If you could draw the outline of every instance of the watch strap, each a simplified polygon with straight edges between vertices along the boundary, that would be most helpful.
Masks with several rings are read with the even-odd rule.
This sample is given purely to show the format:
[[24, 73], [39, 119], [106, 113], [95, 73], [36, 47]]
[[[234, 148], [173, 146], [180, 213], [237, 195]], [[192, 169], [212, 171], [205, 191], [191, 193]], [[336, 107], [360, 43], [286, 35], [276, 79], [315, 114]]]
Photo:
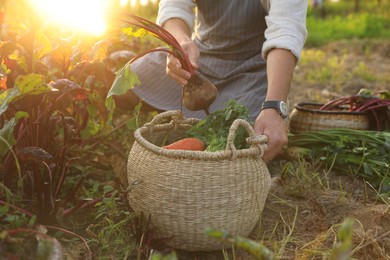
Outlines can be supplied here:
[[276, 110], [283, 119], [286, 119], [288, 115], [287, 116], [287, 111], [281, 111], [281, 104], [285, 102], [284, 101], [270, 100], [266, 100], [268, 101], [264, 101], [262, 105], [261, 110], [266, 109], [267, 109], [271, 108]]
[[262, 110], [265, 109], [269, 108], [273, 108], [278, 109], [279, 105], [279, 102], [281, 101], [277, 101], [269, 100], [268, 101], [264, 101], [262, 105]]

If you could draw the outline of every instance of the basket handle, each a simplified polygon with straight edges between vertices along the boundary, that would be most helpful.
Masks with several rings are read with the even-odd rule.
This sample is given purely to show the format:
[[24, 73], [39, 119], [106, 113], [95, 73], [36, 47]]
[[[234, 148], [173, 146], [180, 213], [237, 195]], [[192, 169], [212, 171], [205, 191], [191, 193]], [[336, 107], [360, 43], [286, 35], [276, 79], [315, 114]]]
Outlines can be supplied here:
[[144, 127], [146, 127], [152, 130], [156, 128], [156, 129], [161, 127], [172, 126], [176, 128], [180, 126], [191, 125], [192, 125], [200, 120], [193, 118], [185, 118], [183, 114], [180, 110], [170, 110], [168, 111], [162, 112], [158, 114], [149, 122], [144, 125]]
[[153, 118], [150, 122], [145, 124], [145, 126], [154, 126], [162, 123], [165, 121], [166, 123], [166, 119], [174, 118], [183, 117], [183, 115], [180, 110], [170, 110], [158, 114], [155, 116]]
[[268, 138], [266, 135], [256, 135], [256, 134], [253, 128], [246, 120], [242, 119], [235, 119], [232, 124], [229, 130], [227, 141], [226, 150], [228, 150], [232, 151], [232, 157], [235, 157], [235, 151], [238, 151], [237, 150], [234, 144], [234, 139], [235, 141], [237, 131], [240, 126], [242, 127], [248, 132], [249, 136], [246, 140], [247, 143], [251, 145], [251, 147], [255, 147], [259, 149], [260, 155], [260, 157], [262, 157], [264, 153], [264, 151], [268, 148], [267, 144]]

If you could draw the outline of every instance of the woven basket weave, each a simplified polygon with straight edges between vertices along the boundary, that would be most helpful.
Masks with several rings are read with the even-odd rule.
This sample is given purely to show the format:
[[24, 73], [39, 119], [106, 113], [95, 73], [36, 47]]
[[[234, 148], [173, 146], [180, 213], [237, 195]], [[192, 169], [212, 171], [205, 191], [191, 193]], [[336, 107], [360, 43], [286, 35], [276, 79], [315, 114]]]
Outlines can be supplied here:
[[[143, 213], [145, 217], [150, 216], [150, 224], [156, 231], [157, 238], [167, 238], [166, 244], [174, 248], [190, 251], [211, 251], [231, 247], [205, 235], [205, 229], [210, 228], [228, 232], [234, 235], [248, 236], [259, 220], [270, 186], [271, 181], [267, 166], [261, 158], [266, 147], [267, 136], [256, 136], [252, 127], [247, 121], [240, 119], [235, 120], [230, 128], [227, 140], [227, 149], [218, 152], [171, 150], [164, 149], [155, 144], [162, 139], [167, 138], [174, 141], [184, 136], [184, 132], [200, 120], [192, 118], [186, 120], [179, 111], [167, 111], [158, 115], [150, 122], [135, 131], [135, 141], [129, 154], [128, 161], [128, 180], [129, 188], [128, 199], [130, 205], [137, 214]], [[250, 144], [250, 148], [237, 150], [233, 143], [238, 127], [244, 127], [250, 136], [246, 140]]]
[[369, 130], [369, 118], [365, 112], [359, 112], [349, 111], [341, 109], [336, 111], [332, 110], [319, 110], [322, 104], [312, 103], [298, 103], [295, 107], [290, 116], [289, 123], [289, 131], [294, 134], [305, 132], [315, 131], [336, 128], [343, 128], [359, 130]]

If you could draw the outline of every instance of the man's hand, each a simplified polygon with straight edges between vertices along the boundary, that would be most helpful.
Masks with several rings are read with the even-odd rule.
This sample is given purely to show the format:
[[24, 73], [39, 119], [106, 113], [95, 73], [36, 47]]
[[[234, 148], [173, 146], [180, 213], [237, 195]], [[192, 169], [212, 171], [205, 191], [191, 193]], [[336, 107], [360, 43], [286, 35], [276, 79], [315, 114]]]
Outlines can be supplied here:
[[[267, 72], [268, 86], [267, 95], [265, 100], [282, 100], [286, 102], [296, 62], [296, 57], [288, 50], [275, 48], [268, 52], [267, 61]], [[266, 162], [270, 162], [283, 148], [288, 142], [287, 129], [287, 123], [278, 113], [275, 109], [263, 109], [260, 113], [255, 122], [254, 129], [257, 135], [268, 135], [268, 148], [263, 157]]]
[[[190, 35], [190, 31], [186, 24], [183, 20], [176, 18], [172, 18], [164, 23], [163, 27], [173, 35], [180, 45], [188, 57], [194, 69], [198, 69], [197, 62], [200, 54], [198, 49], [196, 45], [192, 40]], [[172, 55], [170, 53], [167, 58], [166, 74], [181, 85], [186, 85], [191, 77], [191, 73], [183, 69], [179, 60]]]
[[[179, 60], [172, 55], [173, 54], [168, 54], [167, 60], [166, 73], [166, 74], [181, 85], [183, 86], [187, 84], [189, 79], [191, 78], [191, 73], [183, 69], [182, 68]], [[193, 41], [189, 39], [189, 40], [183, 43], [180, 43], [184, 51], [187, 55], [192, 65], [195, 70], [198, 69], [197, 61], [199, 57], [199, 51], [197, 47]]]
[[255, 121], [254, 130], [257, 135], [264, 135], [268, 136], [268, 144], [267, 142], [268, 148], [264, 154], [263, 159], [266, 163], [270, 162], [278, 153], [282, 151], [283, 147], [287, 144], [288, 140], [287, 133], [287, 124], [285, 120], [281, 117], [275, 109], [263, 109]]

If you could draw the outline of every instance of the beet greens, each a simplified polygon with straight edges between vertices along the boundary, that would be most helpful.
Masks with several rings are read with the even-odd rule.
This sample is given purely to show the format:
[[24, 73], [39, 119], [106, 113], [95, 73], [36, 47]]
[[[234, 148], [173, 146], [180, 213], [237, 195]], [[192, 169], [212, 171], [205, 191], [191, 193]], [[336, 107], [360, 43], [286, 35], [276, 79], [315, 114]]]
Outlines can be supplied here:
[[338, 110], [342, 108], [348, 109], [348, 111], [365, 112], [372, 117], [370, 118], [375, 124], [373, 128], [378, 131], [385, 130], [390, 130], [390, 91], [382, 91], [374, 93], [366, 89], [362, 89], [355, 95], [349, 96], [345, 96], [338, 98], [332, 100], [323, 105], [319, 110]]
[[[187, 131], [188, 136], [196, 137], [204, 141], [206, 145], [206, 151], [220, 151], [226, 149], [227, 139], [230, 127], [235, 119], [243, 119], [249, 121], [248, 111], [246, 107], [238, 103], [234, 100], [230, 100], [223, 109], [215, 111], [209, 115], [204, 119], [200, 121]], [[237, 149], [242, 149], [247, 147], [246, 138], [249, 136], [245, 129], [239, 128], [237, 131], [236, 137], [234, 144]]]

